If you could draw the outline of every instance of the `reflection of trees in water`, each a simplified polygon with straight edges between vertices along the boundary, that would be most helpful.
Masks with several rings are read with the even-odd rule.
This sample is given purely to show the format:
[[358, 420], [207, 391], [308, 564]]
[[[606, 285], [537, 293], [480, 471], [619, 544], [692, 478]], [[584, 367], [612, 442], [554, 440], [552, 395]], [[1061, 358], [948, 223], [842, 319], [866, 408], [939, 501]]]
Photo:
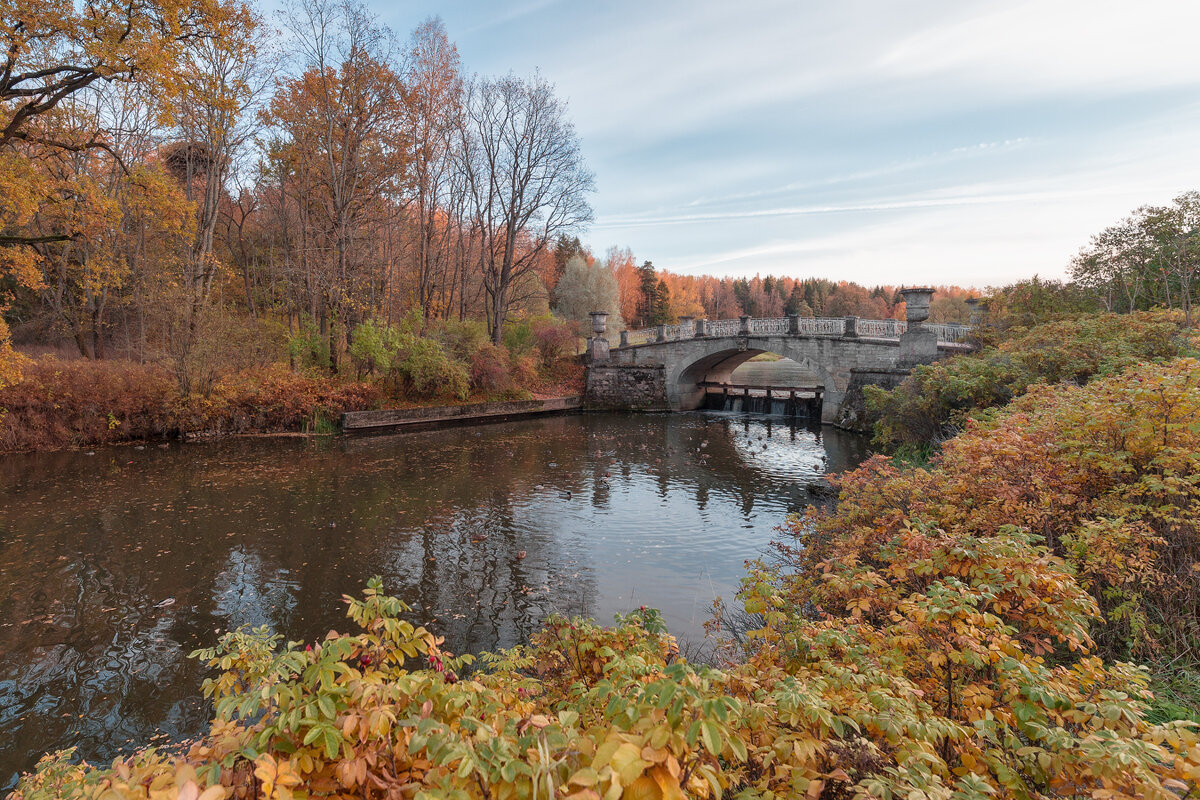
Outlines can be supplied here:
[[225, 568], [215, 576], [213, 584], [212, 615], [225, 621], [225, 628], [230, 630], [245, 626], [255, 628], [264, 626], [276, 632], [288, 632], [291, 628], [291, 613], [295, 606], [298, 584], [291, 578], [288, 570], [281, 566], [269, 567], [260, 554], [235, 548], [228, 551]]
[[[330, 628], [347, 629], [340, 595], [359, 591], [365, 578], [381, 572], [388, 588], [412, 606], [416, 622], [436, 616], [435, 628], [457, 652], [508, 645], [526, 639], [550, 610], [584, 614], [598, 607], [601, 591], [588, 562], [588, 543], [562, 528], [556, 515], [566, 508], [606, 512], [619, 485], [648, 480], [660, 496], [681, 490], [703, 510], [717, 498], [731, 498], [747, 516], [764, 492], [792, 491], [758, 454], [746, 452], [744, 421], [699, 415], [577, 416], [357, 440], [243, 440], [180, 446], [5, 458], [0, 466], [0, 643], [0, 726], [8, 740], [0, 752], [0, 785], [46, 750], [77, 743], [87, 758], [109, 759], [130, 739], [141, 741], [158, 727], [178, 736], [200, 729], [208, 711], [198, 698], [202, 670], [184, 654], [215, 639], [215, 630], [263, 623], [291, 638], [315, 638]], [[788, 503], [803, 506], [807, 497], [800, 486]], [[773, 436], [804, 436], [785, 427], [772, 428]]]
[[[0, 750], [0, 785], [10, 784], [18, 768], [29, 768], [38, 754], [50, 748], [76, 744], [88, 755], [110, 757], [129, 743], [144, 740], [149, 732], [159, 728], [171, 736], [195, 729], [207, 716], [193, 687], [179, 687], [180, 676], [191, 668], [178, 639], [176, 615], [186, 609], [156, 608], [150, 597], [154, 589], [141, 573], [129, 570], [103, 529], [89, 534], [97, 547], [82, 553], [73, 561], [66, 555], [50, 558], [55, 567], [44, 572], [11, 574], [12, 547], [5, 547], [3, 580], [13, 599], [3, 607], [5, 639], [0, 658], [0, 728], [5, 731], [5, 747]], [[50, 552], [63, 552], [63, 534], [40, 538], [36, 564]]]

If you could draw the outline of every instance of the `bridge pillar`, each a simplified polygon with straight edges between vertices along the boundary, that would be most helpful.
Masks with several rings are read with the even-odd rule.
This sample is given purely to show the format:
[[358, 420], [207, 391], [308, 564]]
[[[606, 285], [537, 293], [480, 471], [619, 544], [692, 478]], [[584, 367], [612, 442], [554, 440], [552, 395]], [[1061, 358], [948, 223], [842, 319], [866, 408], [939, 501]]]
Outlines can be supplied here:
[[800, 334], [800, 318], [798, 314], [789, 314], [787, 316], [789, 323], [789, 334], [795, 336]]
[[937, 335], [922, 324], [929, 317], [930, 303], [934, 291], [932, 288], [917, 287], [900, 290], [906, 302], [907, 331], [900, 336], [900, 366], [907, 366], [931, 363], [938, 358]]
[[707, 335], [707, 319], [701, 318], [696, 320], [695, 338], [702, 338]]
[[988, 310], [985, 302], [980, 298], [970, 298], [965, 301], [970, 308], [969, 325], [978, 327], [986, 323], [988, 314]]
[[691, 316], [682, 316], [679, 318], [681, 327], [680, 338], [683, 339], [694, 338], [694, 334], [695, 328], [694, 324], [695, 317]]
[[750, 331], [749, 324], [750, 316], [746, 315], [740, 316], [739, 336], [750, 336]]
[[858, 318], [854, 316], [847, 316], [844, 323], [843, 336], [850, 338], [857, 338], [857, 322]]
[[588, 312], [592, 320], [592, 327], [595, 335], [589, 339], [588, 354], [592, 363], [608, 362], [610, 353], [609, 341], [604, 337], [608, 312]]
[[666, 340], [665, 325], [657, 325], [656, 328], [656, 342], [665, 342]]
[[629, 346], [629, 339], [628, 330], [621, 330], [619, 336], [619, 346], [623, 348]]

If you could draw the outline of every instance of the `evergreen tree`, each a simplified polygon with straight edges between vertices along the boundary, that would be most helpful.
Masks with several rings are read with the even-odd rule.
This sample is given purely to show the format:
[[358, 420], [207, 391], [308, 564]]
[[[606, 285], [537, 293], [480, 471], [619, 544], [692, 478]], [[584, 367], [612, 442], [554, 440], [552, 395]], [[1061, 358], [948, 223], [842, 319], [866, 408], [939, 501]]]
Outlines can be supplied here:
[[667, 324], [671, 322], [670, 307], [670, 291], [668, 286], [664, 280], [659, 279], [655, 291], [654, 303], [652, 317], [650, 324], [655, 325]]
[[637, 305], [637, 319], [638, 327], [644, 327], [657, 323], [651, 322], [654, 317], [658, 297], [657, 290], [659, 280], [652, 262], [646, 261], [638, 268], [639, 278], [639, 301]]

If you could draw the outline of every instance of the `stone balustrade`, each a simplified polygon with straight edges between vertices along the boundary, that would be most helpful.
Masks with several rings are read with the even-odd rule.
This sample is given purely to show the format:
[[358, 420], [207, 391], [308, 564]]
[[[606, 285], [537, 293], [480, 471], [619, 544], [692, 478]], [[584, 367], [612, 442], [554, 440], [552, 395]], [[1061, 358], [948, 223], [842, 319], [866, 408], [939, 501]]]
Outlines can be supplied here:
[[[785, 316], [769, 318], [744, 317], [722, 320], [689, 319], [676, 325], [664, 325], [638, 330], [621, 331], [619, 347], [623, 348], [656, 343], [679, 341], [696, 338], [715, 338], [739, 336], [783, 336], [852, 337], [897, 340], [911, 327], [907, 321], [893, 319], [871, 320], [852, 317], [822, 318]], [[961, 343], [967, 341], [973, 329], [970, 325], [916, 323], [923, 329], [935, 334], [939, 343]]]

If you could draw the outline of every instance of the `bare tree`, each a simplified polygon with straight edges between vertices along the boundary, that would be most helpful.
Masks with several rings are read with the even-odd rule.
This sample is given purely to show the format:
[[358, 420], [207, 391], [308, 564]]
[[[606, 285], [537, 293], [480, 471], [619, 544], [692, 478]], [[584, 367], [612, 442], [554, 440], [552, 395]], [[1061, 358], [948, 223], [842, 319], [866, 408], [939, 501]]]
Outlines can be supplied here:
[[447, 197], [453, 163], [454, 131], [458, 125], [461, 108], [462, 83], [459, 57], [455, 46], [450, 42], [441, 19], [434, 16], [422, 23], [413, 33], [409, 50], [405, 82], [408, 93], [408, 125], [412, 141], [412, 181], [416, 192], [412, 200], [416, 218], [416, 299], [426, 317], [448, 315], [448, 300], [442, 295], [435, 310], [435, 293], [445, 282], [451, 229], [446, 220], [444, 209], [452, 199]]
[[539, 257], [557, 235], [577, 229], [593, 217], [585, 195], [593, 189], [593, 175], [584, 164], [578, 137], [566, 114], [566, 103], [555, 96], [553, 85], [537, 74], [527, 81], [510, 74], [502, 78], [473, 80], [466, 88], [461, 135], [460, 159], [471, 210], [481, 236], [479, 267], [488, 302], [487, 311], [489, 331], [495, 343], [501, 343], [504, 323], [518, 287], [530, 285]]
[[621, 312], [621, 301], [617, 278], [607, 263], [598, 261], [590, 265], [582, 255], [574, 255], [568, 259], [563, 275], [556, 288], [556, 312], [565, 319], [579, 324], [581, 330], [589, 330], [590, 312], [601, 311], [609, 313], [608, 330], [618, 332], [625, 327]]

